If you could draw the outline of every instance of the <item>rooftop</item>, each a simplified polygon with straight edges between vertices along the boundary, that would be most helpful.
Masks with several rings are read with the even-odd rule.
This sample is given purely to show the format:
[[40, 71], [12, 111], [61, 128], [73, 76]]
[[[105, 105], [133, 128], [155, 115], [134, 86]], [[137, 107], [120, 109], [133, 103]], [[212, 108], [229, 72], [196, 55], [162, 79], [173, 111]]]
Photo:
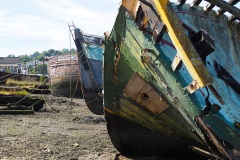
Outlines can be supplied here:
[[0, 57], [0, 64], [20, 64], [21, 62], [20, 57]]

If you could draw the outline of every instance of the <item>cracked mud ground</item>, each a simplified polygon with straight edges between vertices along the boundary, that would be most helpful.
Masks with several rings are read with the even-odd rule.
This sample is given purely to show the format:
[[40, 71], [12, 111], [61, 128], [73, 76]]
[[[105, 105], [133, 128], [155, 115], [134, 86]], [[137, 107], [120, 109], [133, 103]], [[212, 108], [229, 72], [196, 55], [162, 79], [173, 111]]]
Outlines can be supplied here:
[[[91, 113], [87, 108], [83, 99], [74, 99], [69, 107], [71, 100], [70, 98], [56, 97], [51, 97], [44, 109], [41, 111], [31, 115], [0, 115], [0, 160], [49, 160], [53, 159], [72, 160], [86, 160], [90, 159], [107, 160], [121, 160], [138, 159], [159, 160], [162, 158], [152, 157], [142, 157], [128, 158], [121, 155], [119, 153], [113, 146], [108, 135], [106, 127], [106, 123], [103, 116], [98, 116]], [[54, 110], [62, 110], [58, 112]]]

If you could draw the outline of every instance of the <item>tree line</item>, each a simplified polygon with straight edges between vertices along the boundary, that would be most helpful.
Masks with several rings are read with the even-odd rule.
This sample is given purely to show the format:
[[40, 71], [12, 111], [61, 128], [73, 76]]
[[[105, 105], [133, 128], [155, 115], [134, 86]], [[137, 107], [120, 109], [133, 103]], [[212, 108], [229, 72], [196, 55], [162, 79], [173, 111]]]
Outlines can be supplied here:
[[28, 62], [34, 60], [44, 61], [43, 60], [45, 56], [49, 56], [47, 57], [55, 56], [65, 54], [70, 54], [68, 53], [75, 54], [76, 54], [76, 50], [74, 49], [72, 49], [70, 50], [65, 48], [61, 50], [48, 49], [50, 50], [46, 51], [41, 52], [41, 53], [37, 51], [32, 54], [28, 55], [27, 54], [25, 55], [21, 55], [19, 56], [21, 60], [21, 62]]
[[[71, 49], [71, 50], [64, 48], [62, 50], [58, 50], [50, 49], [46, 51], [41, 52], [41, 53], [37, 51], [32, 54], [28, 55], [21, 55], [19, 56], [22, 63], [30, 62], [31, 61], [36, 60], [43, 61], [45, 56], [51, 57], [52, 56], [56, 56], [64, 54], [75, 54], [77, 53], [76, 49]], [[46, 64], [38, 64], [36, 67], [36, 71], [34, 67], [28, 68], [30, 74], [42, 74], [42, 71], [44, 71], [44, 74], [47, 74], [47, 68]], [[10, 54], [6, 57], [15, 57], [15, 55], [14, 54]]]

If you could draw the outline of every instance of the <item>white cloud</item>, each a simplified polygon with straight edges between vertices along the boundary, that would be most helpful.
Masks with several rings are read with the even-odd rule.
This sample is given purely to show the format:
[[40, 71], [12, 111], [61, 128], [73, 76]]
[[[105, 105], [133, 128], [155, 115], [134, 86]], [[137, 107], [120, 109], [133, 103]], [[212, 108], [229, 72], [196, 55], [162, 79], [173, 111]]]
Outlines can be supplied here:
[[[115, 20], [120, 2], [120, 0], [102, 0], [100, 1], [92, 0], [27, 0], [23, 1], [13, 0], [11, 2], [7, 0], [2, 0], [7, 2], [4, 7], [0, 5], [0, 56], [6, 56], [9, 54], [31, 54], [37, 51], [42, 52], [43, 50], [47, 50], [51, 48], [60, 50], [60, 49], [69, 47], [69, 33], [67, 24], [73, 21], [75, 25], [87, 33], [99, 35], [103, 35], [103, 32], [111, 30]], [[190, 3], [193, 0], [186, 0]], [[72, 42], [72, 47], [76, 47], [75, 46]], [[178, 0], [171, 0], [176, 2]], [[16, 3], [15, 7], [12, 6]], [[28, 7], [25, 7], [27, 3]]]
[[[50, 17], [55, 18], [56, 21], [66, 23], [71, 23], [73, 20], [77, 27], [81, 27], [83, 31], [90, 32], [94, 34], [103, 34], [105, 28], [107, 29], [111, 29], [115, 19], [118, 10], [117, 6], [114, 13], [109, 12], [109, 10], [105, 11], [100, 8], [97, 10], [95, 10], [91, 8], [86, 8], [81, 5], [81, 1], [80, 3], [76, 3], [73, 1], [62, 0], [62, 1], [53, 0], [49, 2], [45, 0], [41, 1], [35, 1], [37, 0], [33, 1], [45, 11], [50, 14]], [[57, 3], [58, 5], [55, 4]]]
[[[35, 0], [31, 0], [32, 5], [35, 10], [33, 14], [27, 13], [20, 13], [12, 14], [16, 12], [6, 9], [5, 8], [4, 13], [1, 9], [0, 14], [0, 56], [6, 56], [9, 54], [13, 54], [17, 55], [22, 54], [31, 54], [38, 50], [39, 51], [47, 50], [51, 48], [56, 49], [69, 48], [69, 33], [67, 23], [74, 21], [75, 25], [80, 28], [85, 32], [93, 34], [102, 35], [104, 31], [111, 30], [113, 24], [118, 10], [118, 2], [116, 2], [116, 8], [112, 7], [110, 9], [111, 11], [99, 9], [87, 8], [83, 6], [78, 2], [64, 0], [60, 1], [56, 0], [51, 0], [49, 1], [45, 0], [39, 1]], [[72, 42], [72, 47], [76, 47], [75, 46]]]

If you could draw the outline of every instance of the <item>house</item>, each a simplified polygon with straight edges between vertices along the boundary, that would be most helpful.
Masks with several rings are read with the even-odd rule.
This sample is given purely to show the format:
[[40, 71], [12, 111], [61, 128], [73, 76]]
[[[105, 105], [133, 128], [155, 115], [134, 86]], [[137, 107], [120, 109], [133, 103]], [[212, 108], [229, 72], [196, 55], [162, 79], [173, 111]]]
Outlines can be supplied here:
[[42, 64], [44, 62], [37, 60], [33, 60], [28, 62], [27, 62], [23, 64], [22, 65], [22, 74], [29, 74], [29, 68], [31, 71], [31, 68], [33, 68], [37, 66], [38, 64]]
[[42, 62], [38, 60], [32, 60], [34, 61], [26, 62], [26, 68], [34, 67], [35, 65], [42, 64]]
[[21, 71], [21, 62], [20, 57], [0, 57], [0, 71], [4, 72], [15, 73], [20, 73]]

